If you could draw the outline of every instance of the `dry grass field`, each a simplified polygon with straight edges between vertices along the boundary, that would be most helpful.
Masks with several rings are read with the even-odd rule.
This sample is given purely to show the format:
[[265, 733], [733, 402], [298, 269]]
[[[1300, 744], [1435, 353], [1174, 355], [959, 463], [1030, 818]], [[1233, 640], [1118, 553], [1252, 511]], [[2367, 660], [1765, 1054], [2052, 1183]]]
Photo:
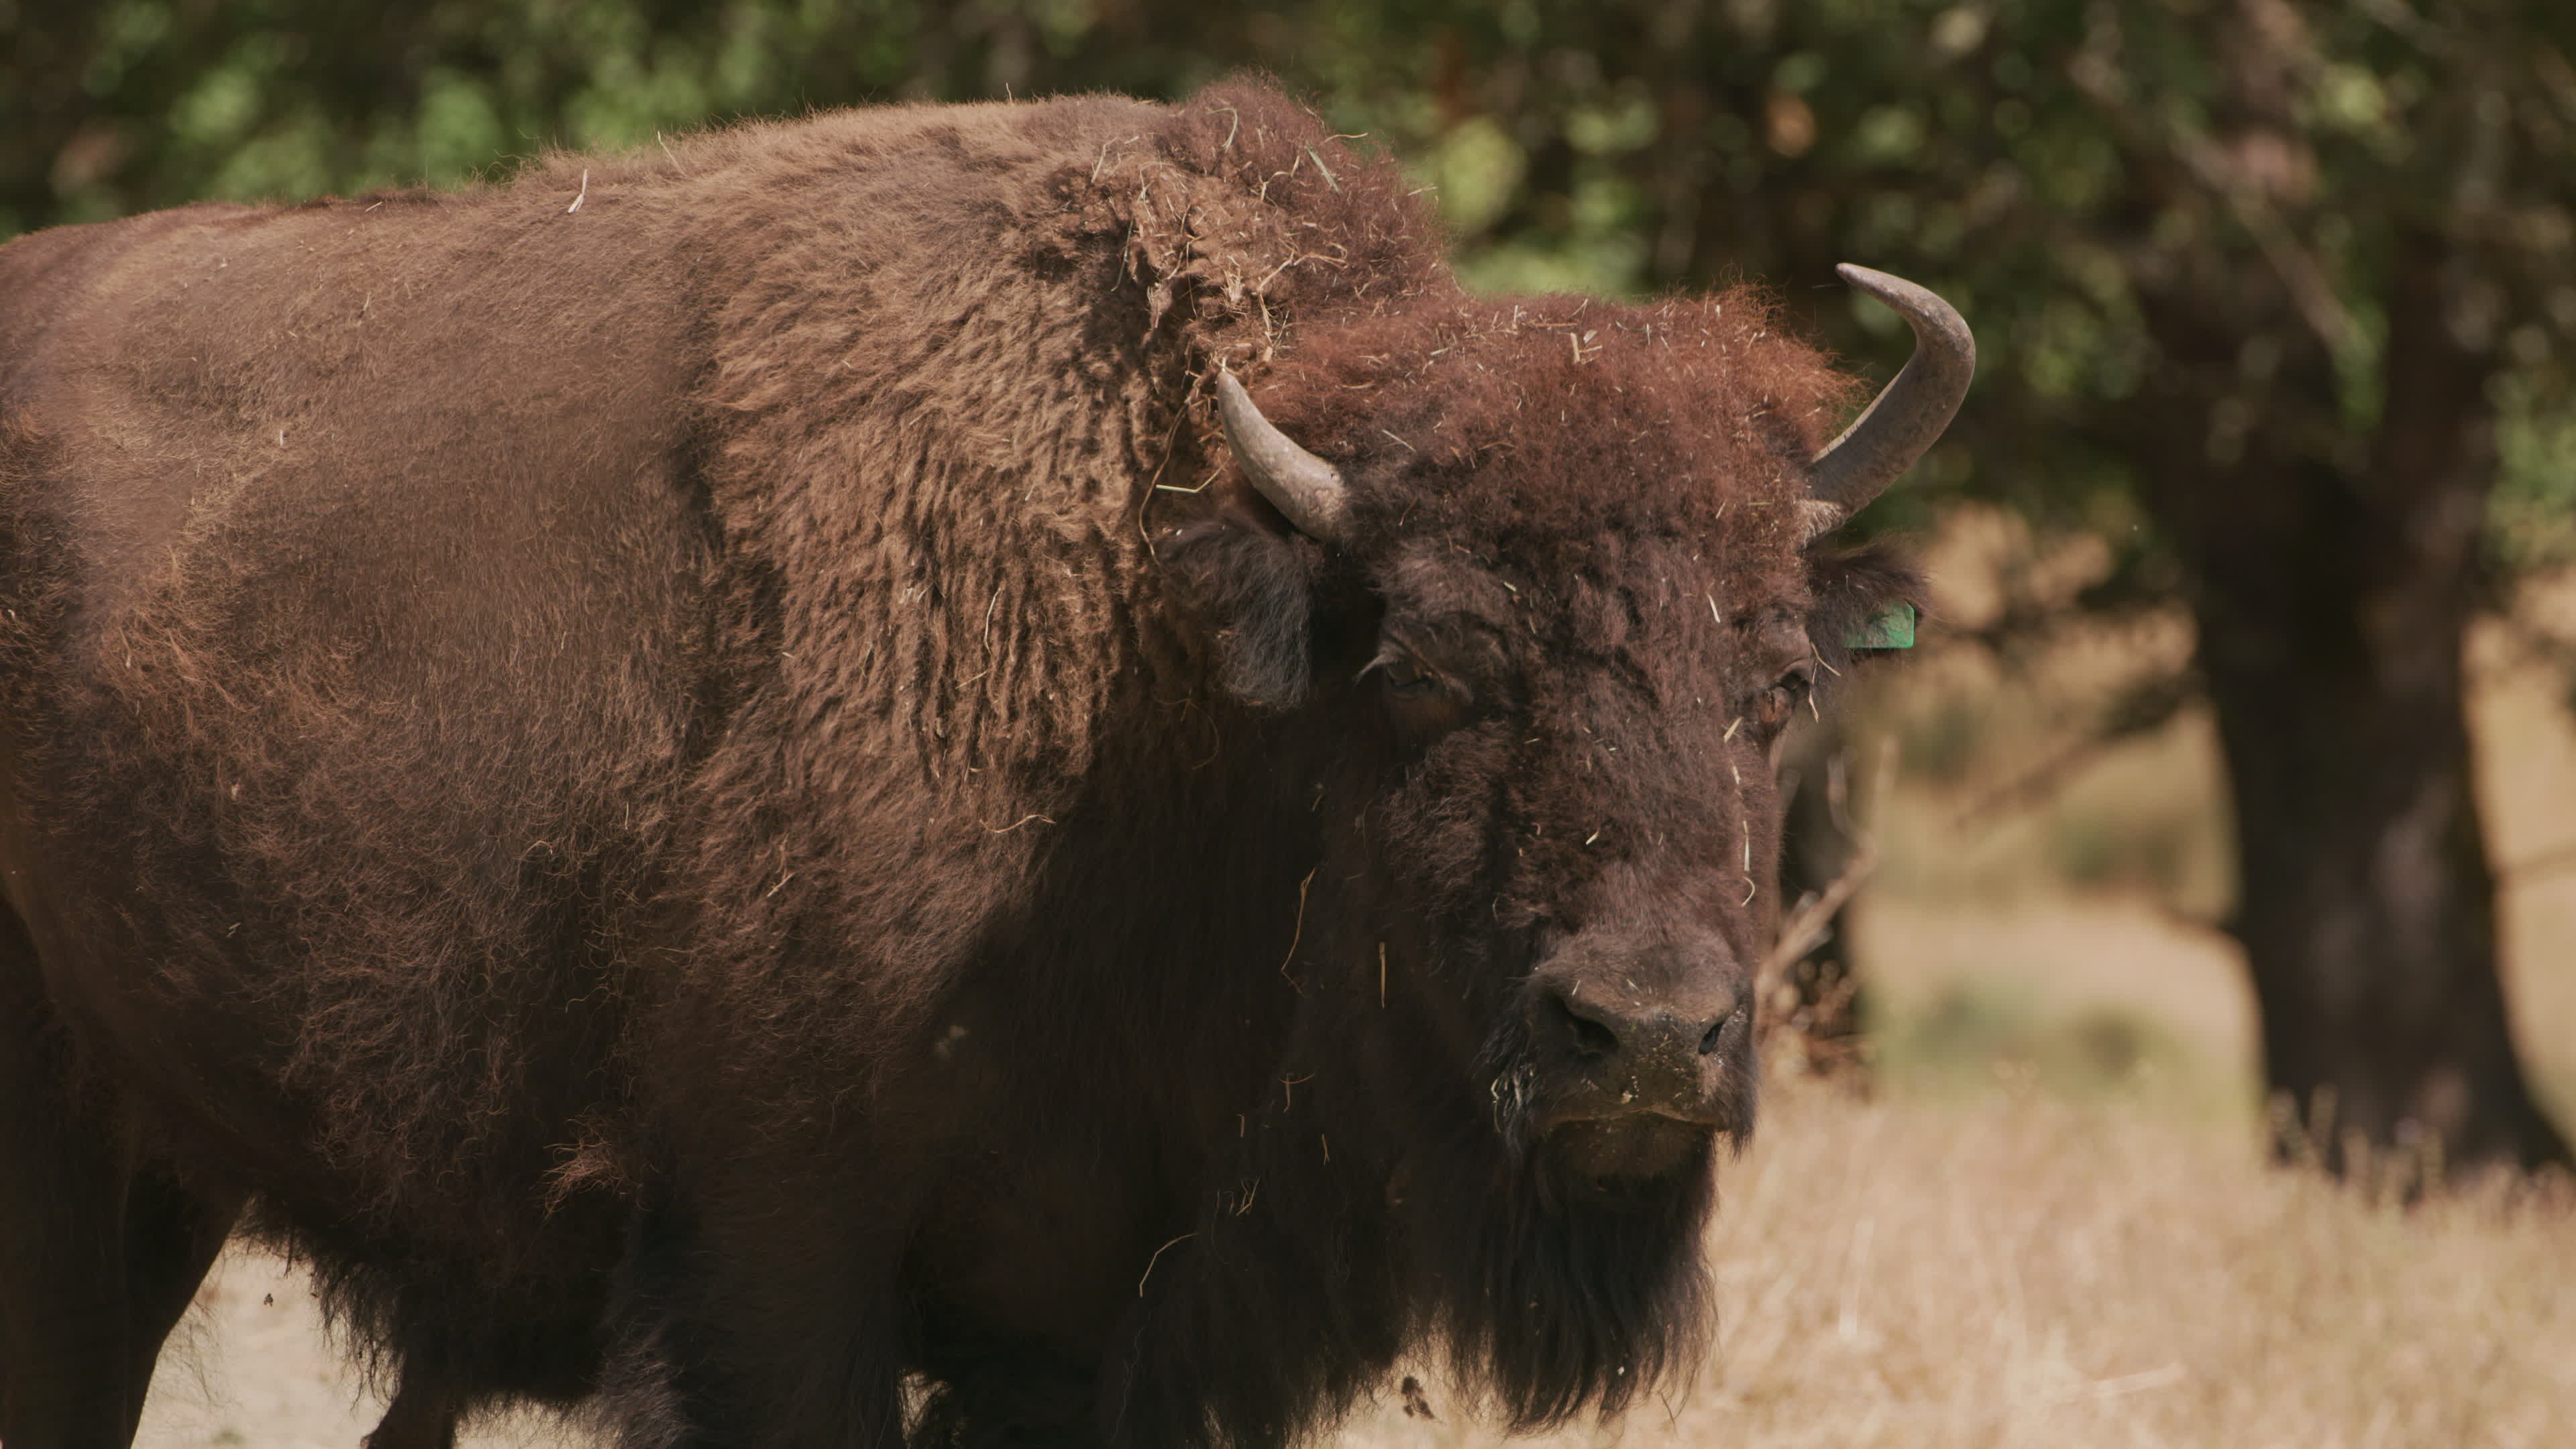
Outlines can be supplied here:
[[[1777, 1446], [2548, 1446], [2576, 1444], [2576, 1189], [2487, 1186], [2408, 1208], [2262, 1161], [2249, 1001], [2230, 946], [2205, 923], [2225, 911], [2228, 867], [2207, 720], [2192, 716], [2078, 768], [2042, 805], [1990, 810], [1991, 761], [2036, 758], [2082, 703], [2069, 697], [2172, 654], [2177, 641], [2152, 632], [2055, 662], [2051, 697], [2023, 697], [1936, 659], [1892, 710], [1904, 730], [1963, 728], [1976, 745], [1966, 768], [1912, 775], [1883, 802], [1875, 824], [1887, 854], [1856, 943], [1869, 973], [1879, 1070], [1873, 1095], [1776, 1082], [1757, 1143], [1724, 1173], [1723, 1210], [1708, 1242], [1721, 1316], [1706, 1368], [1614, 1427], [1580, 1426], [1549, 1442]], [[2576, 736], [2560, 703], [2568, 684], [2495, 632], [2479, 640], [2477, 718], [2492, 855], [2503, 864], [2508, 983], [2525, 1052], [2562, 1122], [2576, 1127], [2576, 857]], [[230, 1258], [166, 1358], [142, 1442], [152, 1448], [355, 1446], [375, 1406], [327, 1351], [301, 1279], [270, 1259]], [[1346, 1427], [1341, 1442], [1385, 1448], [1491, 1443], [1497, 1436], [1434, 1380], [1432, 1420], [1405, 1416], [1392, 1395]], [[580, 1429], [525, 1418], [478, 1427], [480, 1446], [589, 1444]]]

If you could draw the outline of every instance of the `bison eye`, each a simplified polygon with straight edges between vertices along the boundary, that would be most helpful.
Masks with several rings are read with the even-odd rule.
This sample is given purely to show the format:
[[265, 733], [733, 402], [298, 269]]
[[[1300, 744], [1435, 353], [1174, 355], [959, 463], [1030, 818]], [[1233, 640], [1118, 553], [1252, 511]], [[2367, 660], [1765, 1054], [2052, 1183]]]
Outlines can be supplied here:
[[1442, 689], [1443, 682], [1439, 676], [1423, 667], [1417, 660], [1402, 651], [1390, 647], [1385, 649], [1363, 670], [1363, 674], [1374, 673], [1388, 690], [1398, 694], [1426, 694]]
[[1378, 654], [1362, 671], [1362, 677], [1375, 676], [1379, 697], [1398, 738], [1411, 748], [1423, 747], [1460, 726], [1467, 719], [1472, 695], [1459, 678], [1428, 665], [1411, 649], [1387, 639]]

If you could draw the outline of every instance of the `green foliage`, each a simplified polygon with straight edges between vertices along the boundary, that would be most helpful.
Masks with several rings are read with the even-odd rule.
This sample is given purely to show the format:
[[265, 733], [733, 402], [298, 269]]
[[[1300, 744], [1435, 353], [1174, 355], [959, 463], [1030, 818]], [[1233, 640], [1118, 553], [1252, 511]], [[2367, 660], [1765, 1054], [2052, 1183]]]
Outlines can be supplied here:
[[357, 7], [326, 0], [104, 0], [95, 6], [0, 0], [0, 237], [31, 226], [101, 218], [194, 199], [262, 199], [467, 180], [551, 147], [627, 147], [732, 118], [875, 100], [1104, 87], [1167, 95], [1212, 78], [1245, 43], [1237, 17], [1107, 7], [1088, 0], [989, 0], [958, 7], [898, 0], [397, 0]]
[[2576, 409], [2568, 408], [2558, 387], [2543, 385], [2536, 367], [2504, 379], [2498, 386], [2500, 477], [2488, 518], [2490, 543], [2510, 567], [2519, 572], [2576, 565]]

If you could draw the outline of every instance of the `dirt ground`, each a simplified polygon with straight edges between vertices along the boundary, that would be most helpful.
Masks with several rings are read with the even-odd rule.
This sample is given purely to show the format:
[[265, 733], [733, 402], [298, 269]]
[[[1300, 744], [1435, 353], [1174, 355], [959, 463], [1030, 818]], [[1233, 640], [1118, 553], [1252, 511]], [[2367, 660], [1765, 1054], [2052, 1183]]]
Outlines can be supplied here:
[[278, 1259], [236, 1248], [223, 1259], [200, 1290], [193, 1310], [164, 1351], [137, 1444], [162, 1448], [255, 1445], [284, 1449], [353, 1449], [383, 1406], [379, 1398], [366, 1394], [325, 1338], [306, 1277]]

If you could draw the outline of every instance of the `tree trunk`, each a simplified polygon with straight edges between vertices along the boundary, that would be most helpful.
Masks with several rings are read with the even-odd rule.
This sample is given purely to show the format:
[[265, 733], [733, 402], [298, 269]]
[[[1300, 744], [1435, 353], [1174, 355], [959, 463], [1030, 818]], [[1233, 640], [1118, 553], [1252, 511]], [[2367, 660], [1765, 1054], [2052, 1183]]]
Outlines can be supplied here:
[[[2194, 566], [2200, 661], [2210, 685], [2234, 798], [2242, 887], [2233, 931], [2244, 947], [2259, 1003], [2265, 1071], [2276, 1102], [2275, 1151], [2349, 1172], [2355, 1142], [2435, 1177], [2470, 1166], [2568, 1163], [2569, 1146], [2534, 1102], [2514, 1055], [2498, 973], [2493, 877], [2483, 844], [2464, 709], [2463, 638], [2480, 597], [2480, 529], [2495, 470], [2489, 348], [2446, 290], [2447, 251], [2436, 237], [2408, 239], [2389, 287], [2385, 403], [2369, 458], [2321, 447], [2335, 403], [2332, 361], [2314, 340], [2269, 338], [2219, 311], [2225, 292], [2150, 310], [2179, 382], [2163, 386], [2149, 500]], [[2248, 368], [2248, 346], [2278, 362]]]

